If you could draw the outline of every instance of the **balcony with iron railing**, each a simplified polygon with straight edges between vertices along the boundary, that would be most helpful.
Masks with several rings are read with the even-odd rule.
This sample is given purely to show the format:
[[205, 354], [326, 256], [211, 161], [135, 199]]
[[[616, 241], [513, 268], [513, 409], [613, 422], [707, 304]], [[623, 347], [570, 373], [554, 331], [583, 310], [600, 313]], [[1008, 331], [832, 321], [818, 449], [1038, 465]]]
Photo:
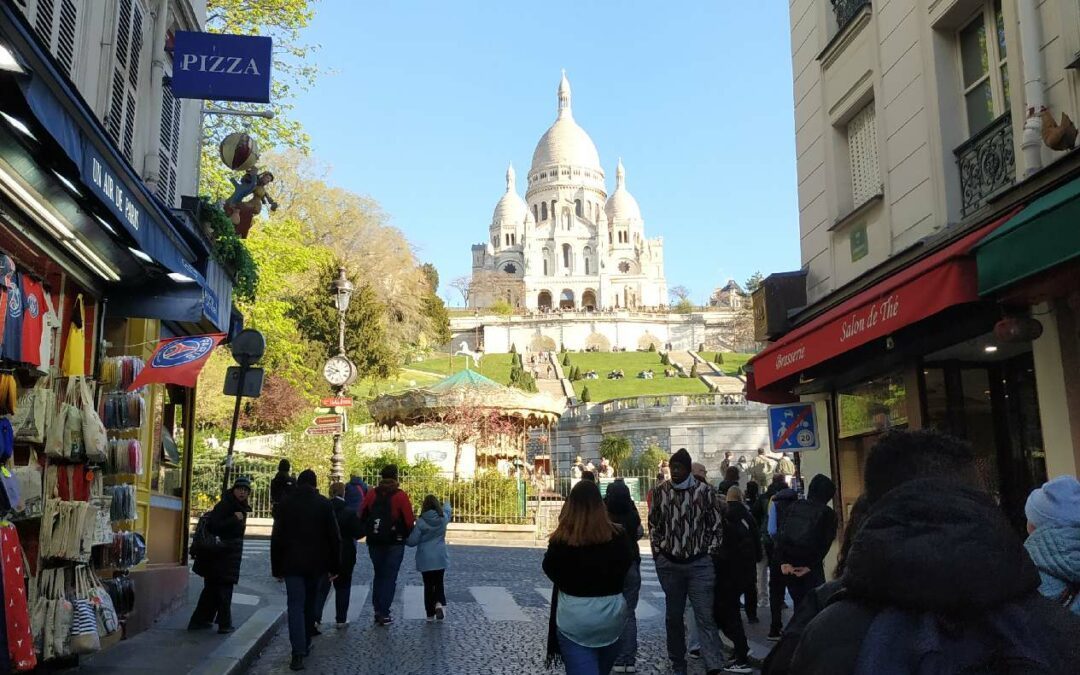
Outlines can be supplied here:
[[859, 13], [862, 8], [871, 4], [869, 0], [831, 0], [839, 31], [842, 31]]
[[1015, 155], [1013, 141], [1013, 127], [1010, 113], [1004, 113], [954, 150], [959, 171], [962, 201], [962, 215], [967, 216], [986, 204], [992, 196], [1013, 184], [1015, 177]]

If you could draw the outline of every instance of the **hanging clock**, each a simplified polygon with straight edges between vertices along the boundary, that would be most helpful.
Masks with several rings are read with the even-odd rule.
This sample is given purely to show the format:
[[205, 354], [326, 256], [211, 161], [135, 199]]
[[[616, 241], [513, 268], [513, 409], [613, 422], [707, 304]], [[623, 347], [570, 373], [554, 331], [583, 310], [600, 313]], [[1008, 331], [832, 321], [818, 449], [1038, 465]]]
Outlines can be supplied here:
[[356, 379], [357, 373], [355, 365], [345, 355], [335, 355], [329, 359], [324, 366], [323, 371], [324, 379], [333, 386], [342, 386], [350, 384]]

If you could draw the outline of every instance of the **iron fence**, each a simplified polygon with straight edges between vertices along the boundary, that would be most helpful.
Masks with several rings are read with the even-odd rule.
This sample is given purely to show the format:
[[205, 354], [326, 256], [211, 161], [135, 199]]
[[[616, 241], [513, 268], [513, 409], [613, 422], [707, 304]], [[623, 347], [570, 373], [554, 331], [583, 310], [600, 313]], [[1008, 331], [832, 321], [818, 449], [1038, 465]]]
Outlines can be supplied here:
[[839, 30], [843, 30], [858, 14], [863, 7], [871, 4], [869, 0], [832, 0], [833, 10], [835, 14]]
[[974, 135], [955, 150], [960, 177], [962, 200], [962, 213], [966, 216], [981, 207], [996, 193], [1012, 185], [1015, 179], [1015, 162], [1011, 113], [1005, 113]]

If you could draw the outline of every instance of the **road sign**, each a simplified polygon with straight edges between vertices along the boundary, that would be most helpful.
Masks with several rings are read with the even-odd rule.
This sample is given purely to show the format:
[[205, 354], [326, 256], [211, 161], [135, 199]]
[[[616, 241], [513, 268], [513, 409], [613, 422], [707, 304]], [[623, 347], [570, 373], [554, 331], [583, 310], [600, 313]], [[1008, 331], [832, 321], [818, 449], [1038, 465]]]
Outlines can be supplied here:
[[771, 449], [776, 452], [794, 452], [819, 449], [820, 445], [817, 430], [815, 411], [813, 402], [770, 406], [768, 412]]
[[315, 417], [312, 422], [312, 426], [335, 426], [340, 427], [342, 424], [342, 415], [331, 414], [329, 415], [323, 415]]
[[331, 435], [339, 433], [341, 431], [340, 427], [322, 426], [318, 426], [314, 427], [308, 427], [305, 431], [306, 434], [311, 435]]
[[325, 407], [353, 407], [353, 399], [346, 397], [326, 397], [321, 399], [320, 404]]
[[256, 398], [260, 396], [264, 381], [264, 370], [260, 368], [249, 368], [244, 375], [243, 390], [240, 389], [241, 366], [229, 366], [227, 370], [224, 385], [224, 394], [228, 396], [235, 396], [240, 395], [250, 398]]

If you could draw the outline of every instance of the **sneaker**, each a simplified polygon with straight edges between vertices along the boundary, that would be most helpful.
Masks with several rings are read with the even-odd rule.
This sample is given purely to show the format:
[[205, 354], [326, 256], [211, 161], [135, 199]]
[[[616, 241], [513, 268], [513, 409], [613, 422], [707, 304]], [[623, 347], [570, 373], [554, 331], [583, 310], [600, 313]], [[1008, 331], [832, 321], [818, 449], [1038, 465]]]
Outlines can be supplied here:
[[701, 649], [692, 649], [687, 652], [690, 659], [701, 659]]
[[200, 622], [198, 623], [189, 623], [187, 630], [192, 631], [204, 630], [209, 629], [213, 627], [213, 623], [209, 622]]
[[733, 659], [723, 668], [723, 672], [732, 673], [739, 673], [748, 674], [753, 672], [753, 669], [748, 665], [744, 659]]
[[624, 672], [629, 673], [637, 673], [636, 668], [633, 664], [625, 666]]
[[218, 634], [229, 634], [235, 632], [236, 628], [232, 626], [226, 626], [224, 627], [219, 627]]
[[623, 673], [627, 672], [626, 669], [626, 665], [616, 664], [612, 667], [611, 672], [616, 673]]
[[376, 617], [376, 624], [380, 626], [388, 626], [392, 624], [394, 620], [389, 615], [385, 617]]
[[305, 668], [302, 656], [297, 655], [293, 655], [291, 658], [290, 664], [289, 666], [291, 671], [297, 671], [304, 670]]
[[434, 615], [436, 620], [442, 622], [445, 618], [445, 609], [443, 605], [438, 602], [435, 607], [435, 613]]
[[770, 641], [776, 642], [780, 640], [782, 636], [781, 632], [777, 630], [770, 630], [769, 635], [768, 633], [767, 639]]
[[340, 622], [336, 622], [336, 628], [339, 629], [344, 629], [347, 627], [348, 623], [347, 621], [338, 621]]
[[426, 622], [428, 623], [432, 623], [435, 621], [435, 617], [436, 616], [432, 615], [426, 617]]

